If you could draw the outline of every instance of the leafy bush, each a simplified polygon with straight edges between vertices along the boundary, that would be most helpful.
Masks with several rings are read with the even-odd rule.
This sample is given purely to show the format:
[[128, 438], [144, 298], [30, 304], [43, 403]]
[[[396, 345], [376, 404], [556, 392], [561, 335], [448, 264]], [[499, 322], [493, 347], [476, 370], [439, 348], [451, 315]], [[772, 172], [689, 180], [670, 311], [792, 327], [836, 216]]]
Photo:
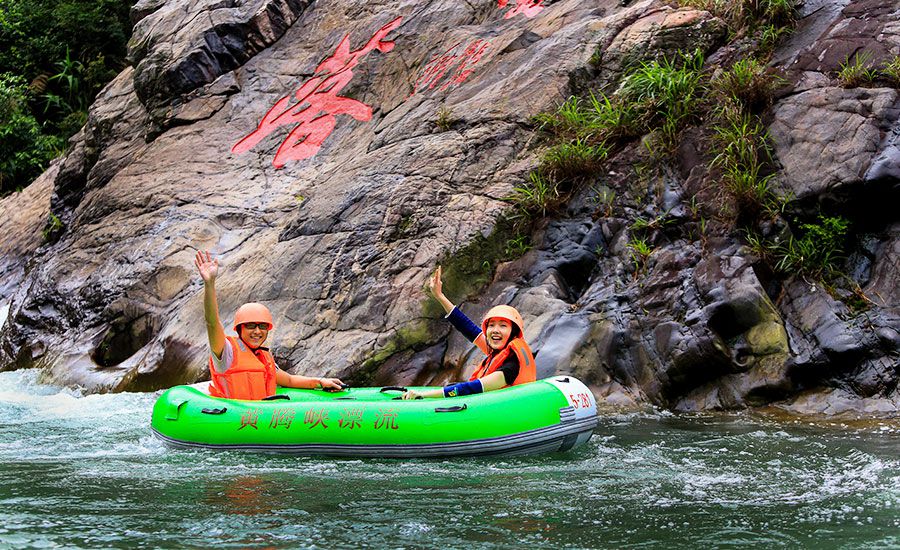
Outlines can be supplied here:
[[28, 89], [23, 78], [7, 73], [0, 73], [0, 195], [19, 189], [27, 184], [42, 172], [47, 163], [60, 152], [63, 143], [61, 138], [44, 135], [41, 126], [28, 110]]
[[83, 125], [88, 107], [97, 93], [123, 66], [131, 24], [129, 18], [130, 3], [117, 0], [0, 0], [0, 74], [5, 75], [0, 85], [4, 104], [0, 121], [0, 195], [29, 183], [63, 147], [65, 141]]
[[[101, 59], [104, 67], [117, 72], [123, 66], [127, 43], [131, 29], [129, 14], [131, 3], [118, 0], [0, 0], [0, 72], [13, 72], [24, 76], [29, 82], [41, 74], [54, 72], [54, 64], [65, 57], [67, 50], [78, 53], [78, 59], [87, 65], [92, 60]], [[91, 82], [101, 85], [110, 79], [101, 77], [102, 82]], [[93, 74], [100, 72], [95, 67]]]
[[849, 226], [849, 221], [842, 217], [827, 217], [820, 214], [818, 224], [803, 224], [799, 226], [802, 236], [798, 239], [791, 237], [786, 243], [774, 246], [774, 253], [777, 259], [776, 268], [783, 273], [790, 274], [798, 273], [813, 277], [821, 277], [834, 274], [837, 262], [842, 258], [843, 248]]

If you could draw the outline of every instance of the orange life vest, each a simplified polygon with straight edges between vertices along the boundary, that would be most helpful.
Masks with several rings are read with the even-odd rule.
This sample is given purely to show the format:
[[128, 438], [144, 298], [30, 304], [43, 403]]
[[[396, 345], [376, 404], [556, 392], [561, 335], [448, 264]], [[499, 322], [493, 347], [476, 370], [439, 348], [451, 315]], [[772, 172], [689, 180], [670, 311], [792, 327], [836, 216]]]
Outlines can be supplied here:
[[[491, 350], [473, 374], [470, 381], [482, 378], [498, 370], [510, 354], [514, 352], [517, 356], [519, 363], [519, 371], [518, 375], [511, 385], [518, 385], [536, 381], [536, 372], [534, 358], [530, 348], [524, 340], [520, 338], [513, 338], [504, 349], [497, 352]], [[476, 339], [476, 345], [480, 344]], [[478, 340], [483, 340], [482, 336]]]
[[216, 370], [211, 356], [209, 360], [209, 367], [211, 378], [209, 392], [211, 396], [247, 400], [260, 400], [276, 393], [276, 368], [273, 356], [266, 349], [251, 350], [241, 339], [230, 336], [226, 336], [227, 345], [231, 345], [234, 359], [231, 366], [224, 372], [220, 373]]

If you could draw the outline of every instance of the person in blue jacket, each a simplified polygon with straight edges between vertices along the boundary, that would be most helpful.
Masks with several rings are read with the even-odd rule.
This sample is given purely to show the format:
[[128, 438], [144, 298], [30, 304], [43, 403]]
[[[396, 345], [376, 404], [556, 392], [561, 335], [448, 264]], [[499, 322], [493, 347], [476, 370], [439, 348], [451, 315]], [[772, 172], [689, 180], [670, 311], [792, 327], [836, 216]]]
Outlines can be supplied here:
[[482, 350], [486, 356], [473, 373], [469, 381], [446, 386], [441, 389], [420, 391], [410, 390], [404, 393], [403, 399], [450, 397], [467, 395], [500, 389], [509, 386], [522, 384], [535, 381], [536, 377], [534, 358], [532, 352], [523, 338], [524, 324], [521, 316], [515, 308], [507, 305], [501, 305], [491, 308], [485, 315], [480, 328], [442, 293], [441, 269], [439, 265], [429, 282], [429, 290], [447, 313], [446, 317], [453, 327]]

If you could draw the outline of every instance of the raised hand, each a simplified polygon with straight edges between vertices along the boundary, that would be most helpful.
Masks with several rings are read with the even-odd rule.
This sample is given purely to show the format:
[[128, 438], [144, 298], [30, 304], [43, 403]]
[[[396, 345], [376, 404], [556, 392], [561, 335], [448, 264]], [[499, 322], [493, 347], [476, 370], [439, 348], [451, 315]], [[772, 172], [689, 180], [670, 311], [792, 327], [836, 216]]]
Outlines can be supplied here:
[[434, 297], [439, 299], [443, 295], [442, 288], [442, 280], [441, 282], [442, 271], [441, 266], [437, 266], [435, 271], [428, 284], [429, 290]]
[[428, 285], [429, 290], [436, 300], [440, 303], [447, 313], [451, 312], [455, 306], [449, 300], [443, 293], [442, 288], [442, 282], [441, 278], [442, 274], [442, 270], [440, 266], [437, 266], [436, 270], [429, 280]]
[[208, 251], [198, 251], [195, 258], [195, 264], [204, 282], [214, 282], [217, 276], [219, 264], [217, 259], [212, 259]]

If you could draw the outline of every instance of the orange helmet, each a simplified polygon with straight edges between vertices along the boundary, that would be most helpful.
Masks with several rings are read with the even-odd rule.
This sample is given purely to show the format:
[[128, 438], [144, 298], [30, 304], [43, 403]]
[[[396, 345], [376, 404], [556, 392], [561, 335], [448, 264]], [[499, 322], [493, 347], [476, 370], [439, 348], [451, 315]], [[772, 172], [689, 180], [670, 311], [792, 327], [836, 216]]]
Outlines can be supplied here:
[[519, 329], [519, 336], [524, 336], [524, 324], [521, 316], [517, 310], [513, 307], [508, 305], [499, 305], [490, 309], [484, 316], [482, 324], [482, 331], [486, 334], [488, 322], [492, 318], [499, 318], [507, 320]]
[[265, 305], [258, 303], [245, 303], [235, 312], [234, 321], [234, 330], [239, 333], [239, 325], [252, 322], [259, 323], [267, 323], [270, 330], [274, 328], [272, 317], [270, 311]]

